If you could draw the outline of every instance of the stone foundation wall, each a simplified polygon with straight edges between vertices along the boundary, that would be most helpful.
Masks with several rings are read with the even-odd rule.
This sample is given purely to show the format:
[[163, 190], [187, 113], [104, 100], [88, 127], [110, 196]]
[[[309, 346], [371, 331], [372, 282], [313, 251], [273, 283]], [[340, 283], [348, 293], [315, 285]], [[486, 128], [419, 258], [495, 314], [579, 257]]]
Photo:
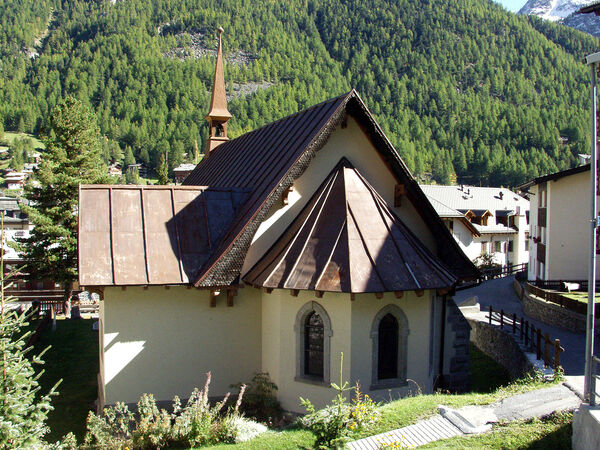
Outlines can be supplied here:
[[[562, 328], [572, 332], [581, 333], [586, 333], [586, 316], [562, 307], [561, 306], [541, 299], [530, 294], [525, 291], [522, 298], [523, 310], [526, 315], [550, 325]], [[600, 336], [600, 320], [596, 319], [595, 328], [596, 332], [595, 334]]]
[[513, 337], [499, 328], [489, 325], [488, 323], [468, 318], [471, 328], [471, 341], [481, 350], [508, 370], [510, 376], [514, 379], [518, 378], [530, 371], [533, 367]]

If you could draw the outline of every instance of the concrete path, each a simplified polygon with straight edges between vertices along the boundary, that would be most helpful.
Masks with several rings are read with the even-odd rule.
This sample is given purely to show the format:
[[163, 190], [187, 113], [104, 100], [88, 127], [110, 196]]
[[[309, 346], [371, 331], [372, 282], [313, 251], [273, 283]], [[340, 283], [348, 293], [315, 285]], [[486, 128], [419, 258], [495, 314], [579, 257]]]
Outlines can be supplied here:
[[465, 434], [477, 434], [488, 431], [493, 423], [527, 419], [546, 416], [556, 411], [571, 410], [579, 407], [580, 399], [572, 390], [561, 384], [509, 397], [487, 406], [467, 406], [457, 410], [440, 406], [440, 413], [430, 418], [409, 426], [349, 443], [347, 447], [352, 450], [375, 450], [380, 448], [382, 443], [395, 443], [404, 447], [415, 447], [439, 440]]

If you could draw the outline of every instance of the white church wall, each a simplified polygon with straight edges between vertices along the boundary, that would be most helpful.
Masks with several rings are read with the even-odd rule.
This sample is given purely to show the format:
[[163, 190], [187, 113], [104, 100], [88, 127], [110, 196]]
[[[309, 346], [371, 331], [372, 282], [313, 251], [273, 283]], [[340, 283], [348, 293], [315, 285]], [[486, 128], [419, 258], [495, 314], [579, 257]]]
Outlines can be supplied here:
[[102, 371], [101, 376], [105, 384], [105, 400], [108, 405], [122, 400], [127, 403], [137, 402], [142, 393], [153, 393], [157, 400], [172, 400], [174, 394], [186, 399], [195, 387], [202, 388], [205, 381], [205, 373], [210, 371], [212, 375], [210, 396], [221, 396], [231, 390], [230, 384], [250, 380], [254, 372], [261, 369], [261, 309], [260, 292], [250, 288], [241, 289], [235, 298], [233, 307], [226, 307], [226, 292], [218, 296], [216, 309], [209, 306], [209, 292], [205, 290], [189, 289], [183, 286], [174, 286], [169, 289], [162, 287], [151, 287], [145, 291], [142, 287], [106, 288], [102, 307], [104, 332], [100, 341], [103, 345]]

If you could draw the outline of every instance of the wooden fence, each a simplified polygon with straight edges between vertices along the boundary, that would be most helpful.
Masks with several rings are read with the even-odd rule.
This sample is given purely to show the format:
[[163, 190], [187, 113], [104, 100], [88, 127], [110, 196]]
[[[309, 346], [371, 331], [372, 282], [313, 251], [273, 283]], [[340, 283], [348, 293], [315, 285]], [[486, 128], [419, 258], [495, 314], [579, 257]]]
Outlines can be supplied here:
[[503, 277], [522, 271], [526, 271], [528, 267], [528, 263], [516, 264], [518, 265], [511, 264], [504, 266], [496, 268], [481, 270], [481, 279], [485, 280]]
[[559, 338], [552, 340], [548, 333], [543, 334], [540, 328], [537, 328], [522, 317], [518, 318], [516, 314], [505, 314], [503, 310], [495, 311], [490, 305], [488, 318], [490, 326], [495, 321], [499, 323], [501, 329], [505, 329], [512, 333], [515, 339], [520, 339], [524, 346], [536, 353], [536, 358], [544, 361], [545, 366], [551, 367], [555, 370], [560, 367], [560, 362], [561, 354], [565, 349], [561, 347]]
[[[587, 304], [565, 296], [558, 292], [546, 290], [533, 285], [530, 283], [526, 283], [525, 288], [527, 292], [546, 301], [553, 303], [570, 310], [582, 314], [587, 314]], [[595, 313], [596, 315], [600, 314], [600, 304], [595, 304]]]

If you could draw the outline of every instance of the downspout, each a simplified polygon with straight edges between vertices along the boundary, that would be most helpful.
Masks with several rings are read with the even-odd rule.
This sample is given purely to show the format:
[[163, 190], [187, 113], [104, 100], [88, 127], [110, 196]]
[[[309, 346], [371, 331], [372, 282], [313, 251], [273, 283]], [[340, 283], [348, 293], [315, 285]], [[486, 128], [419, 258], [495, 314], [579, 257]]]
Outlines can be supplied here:
[[436, 389], [440, 386], [443, 386], [443, 373], [444, 359], [445, 339], [446, 317], [446, 307], [447, 295], [442, 295], [442, 312], [441, 335], [440, 343], [439, 372], [437, 377], [437, 381], [435, 384], [434, 389]]

